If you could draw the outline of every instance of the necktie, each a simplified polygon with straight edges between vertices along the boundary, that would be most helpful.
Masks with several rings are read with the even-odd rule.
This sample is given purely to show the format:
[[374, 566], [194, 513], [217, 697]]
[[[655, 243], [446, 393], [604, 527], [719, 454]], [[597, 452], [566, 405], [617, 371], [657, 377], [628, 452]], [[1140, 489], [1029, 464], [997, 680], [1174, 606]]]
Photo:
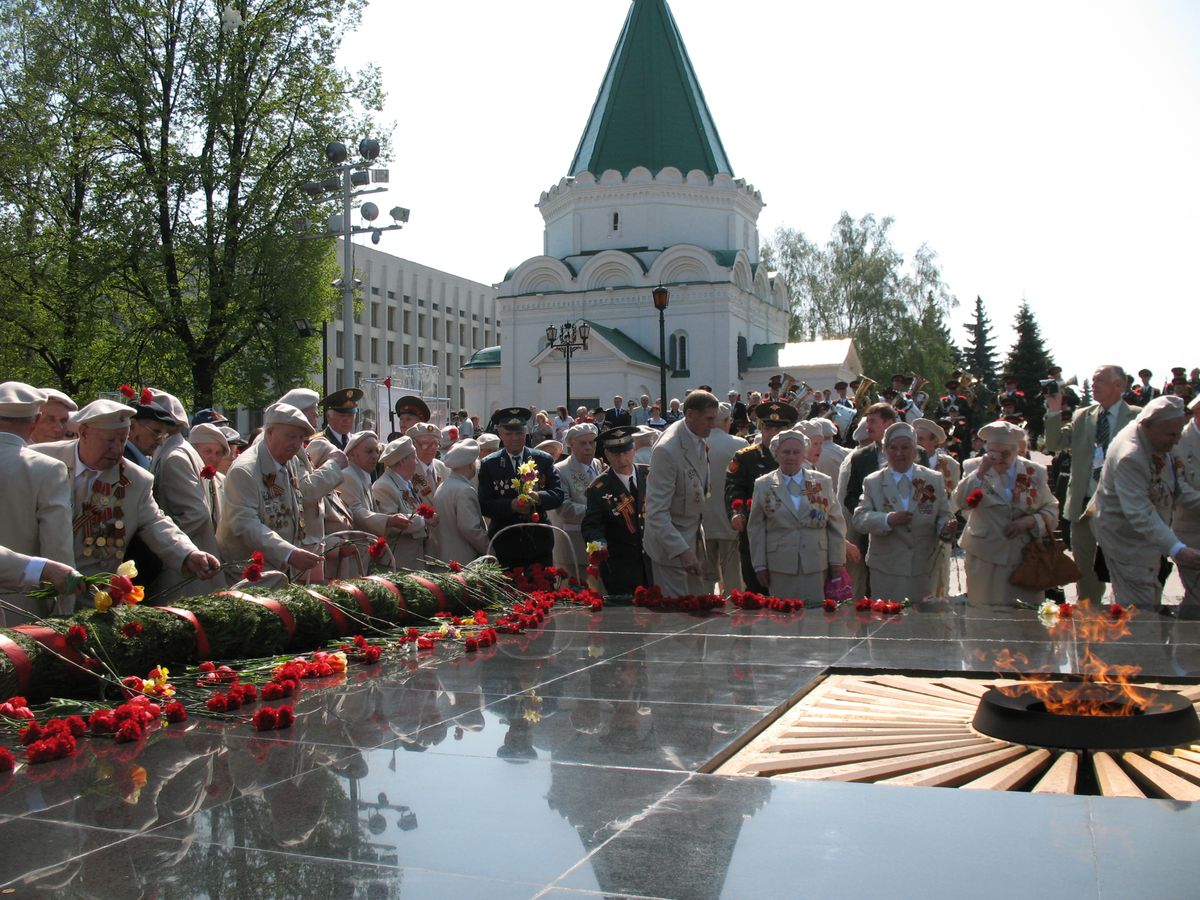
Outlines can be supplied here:
[[1096, 445], [1106, 453], [1107, 451], [1110, 439], [1110, 426], [1108, 412], [1102, 408], [1098, 415], [1096, 427]]
[[795, 498], [799, 498], [803, 493], [803, 488], [799, 481], [793, 477], [789, 477], [787, 489], [790, 495]]
[[709, 489], [709, 467], [710, 463], [709, 454], [709, 449], [706, 440], [702, 439], [700, 441], [704, 453], [705, 459], [704, 486], [706, 496]]
[[903, 474], [900, 479], [898, 486], [899, 494], [902, 499], [905, 510], [907, 510], [912, 496], [912, 486], [909, 474]]

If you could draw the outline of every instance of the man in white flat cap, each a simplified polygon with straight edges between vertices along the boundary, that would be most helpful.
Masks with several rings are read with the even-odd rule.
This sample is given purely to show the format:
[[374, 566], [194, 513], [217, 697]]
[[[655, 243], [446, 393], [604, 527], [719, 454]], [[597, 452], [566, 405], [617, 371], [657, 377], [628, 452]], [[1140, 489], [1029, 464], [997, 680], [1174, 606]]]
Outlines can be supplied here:
[[112, 571], [125, 559], [129, 540], [139, 536], [167, 570], [184, 572], [206, 581], [220, 572], [220, 561], [197, 546], [161, 511], [152, 494], [153, 478], [150, 473], [126, 461], [122, 455], [135, 409], [112, 400], [98, 399], [79, 410], [72, 420], [80, 436], [76, 439], [40, 445], [38, 450], [64, 463], [72, 477], [74, 556], [76, 567], [87, 576]]
[[[420, 502], [428, 505], [432, 505], [435, 492], [448, 475], [449, 471], [445, 464], [437, 457], [441, 440], [441, 428], [427, 421], [414, 423], [405, 433], [413, 441], [417, 463], [412, 483]], [[431, 529], [429, 535], [425, 551], [432, 558], [441, 558], [438, 544], [439, 538], [439, 529]]]
[[[167, 411], [173, 421], [163, 424], [167, 436], [151, 458], [151, 473], [154, 478], [153, 495], [160, 508], [191, 540], [196, 547], [215, 556], [220, 555], [215, 532], [213, 498], [210, 493], [212, 478], [204, 478], [205, 463], [199, 452], [182, 434], [188, 423], [186, 409], [178, 398], [157, 388], [148, 388], [153, 404]], [[226, 586], [225, 574], [219, 573], [206, 583], [196, 581], [169, 567], [165, 567], [147, 590], [147, 596], [157, 603], [170, 603], [179, 598], [220, 590]]]
[[339, 488], [345, 470], [349, 464], [346, 454], [334, 445], [335, 450], [325, 456], [325, 460], [319, 468], [313, 466], [305, 449], [309, 440], [326, 440], [325, 436], [317, 434], [318, 406], [319, 397], [316, 391], [306, 388], [295, 388], [284, 394], [276, 403], [294, 407], [309, 421], [312, 431], [296, 455], [296, 472], [304, 506], [304, 517], [306, 525], [303, 543], [306, 548], [316, 554], [322, 553], [325, 513], [322, 499]]
[[[0, 517], [0, 545], [30, 557], [54, 560], [69, 567], [74, 565], [74, 553], [71, 538], [71, 500], [70, 481], [66, 465], [26, 446], [46, 396], [41, 390], [18, 382], [0, 383], [0, 476], [3, 480], [5, 514]], [[2, 597], [6, 604], [12, 604], [30, 615], [0, 606], [0, 622], [11, 625], [24, 623], [31, 617], [56, 611], [43, 607], [43, 603], [19, 594]], [[73, 611], [73, 602], [60, 597], [69, 607]]]
[[1161, 603], [1162, 585], [1159, 579], [1161, 561], [1165, 557], [1188, 569], [1200, 567], [1200, 549], [1188, 546], [1171, 527], [1176, 510], [1200, 511], [1200, 494], [1185, 476], [1183, 461], [1177, 459], [1173, 452], [1189, 419], [1183, 400], [1175, 395], [1163, 395], [1149, 402], [1133, 421], [1112, 439], [1089, 510], [1092, 528], [1112, 581], [1115, 602], [1123, 605], [1133, 603], [1144, 607]]
[[51, 388], [37, 388], [47, 398], [35, 419], [32, 432], [26, 442], [32, 444], [60, 441], [66, 437], [70, 416], [80, 408], [71, 397], [61, 391]]
[[217, 539], [224, 558], [231, 561], [247, 560], [254, 551], [262, 552], [270, 567], [283, 571], [289, 568], [303, 576], [322, 563], [322, 555], [305, 548], [305, 539], [309, 525], [300, 482], [300, 468], [296, 458], [303, 450], [305, 441], [313, 432], [313, 423], [298, 409], [288, 404], [276, 403], [265, 410], [263, 436], [236, 458], [226, 475], [221, 500], [222, 517], [217, 530]]
[[198, 452], [203, 463], [201, 474], [211, 511], [214, 533], [220, 517], [219, 498], [225, 472], [232, 461], [230, 443], [223, 427], [208, 423], [203, 423], [190, 427], [187, 440]]
[[[1182, 462], [1183, 477], [1193, 489], [1200, 490], [1200, 393], [1187, 406], [1191, 419], [1184, 428], [1174, 456]], [[1178, 538], [1193, 547], [1200, 547], [1200, 510], [1181, 505], [1176, 511], [1172, 526]], [[1182, 617], [1193, 619], [1200, 618], [1200, 567], [1184, 567], [1179, 571], [1186, 592], [1180, 612]]]
[[551, 523], [566, 532], [566, 537], [556, 532], [554, 536], [553, 562], [555, 566], [565, 569], [574, 576], [582, 579], [587, 565], [587, 556], [581, 530], [583, 520], [587, 510], [587, 489], [601, 473], [603, 467], [596, 459], [597, 426], [590, 423], [579, 423], [565, 430], [564, 441], [570, 455], [554, 464], [564, 495], [563, 504], [548, 513]]
[[444, 455], [443, 460], [450, 472], [435, 493], [433, 503], [439, 522], [439, 548], [442, 560], [466, 565], [487, 553], [489, 542], [481, 511], [478, 496], [473, 484], [477, 472], [480, 453], [479, 443], [472, 439], [465, 439], [454, 444]]
[[706, 584], [718, 584], [717, 592], [723, 594], [735, 589], [740, 590], [744, 588], [738, 545], [738, 534], [733, 528], [726, 512], [725, 499], [726, 470], [737, 451], [747, 446], [747, 441], [730, 433], [732, 418], [732, 405], [723, 401], [718, 407], [717, 420], [707, 439], [709, 456], [710, 488], [703, 512], [705, 550], [704, 575]]

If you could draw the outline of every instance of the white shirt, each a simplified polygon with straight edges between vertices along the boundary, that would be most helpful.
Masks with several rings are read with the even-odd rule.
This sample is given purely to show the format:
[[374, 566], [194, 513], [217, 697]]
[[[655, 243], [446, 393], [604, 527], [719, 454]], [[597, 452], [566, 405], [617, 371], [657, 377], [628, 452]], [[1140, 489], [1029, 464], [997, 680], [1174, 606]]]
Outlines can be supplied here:
[[[798, 510], [803, 496], [803, 491], [805, 484], [805, 477], [803, 468], [794, 475], [784, 475], [785, 483], [785, 487], [792, 502], [794, 510]], [[793, 493], [791, 489], [785, 482], [795, 482], [800, 489], [800, 493]]]
[[[902, 473], [891, 469], [891, 474], [894, 480], [903, 510], [908, 511], [912, 494], [911, 488], [912, 468]], [[907, 498], [902, 487], [902, 482], [907, 479], [910, 483], [910, 488]]]

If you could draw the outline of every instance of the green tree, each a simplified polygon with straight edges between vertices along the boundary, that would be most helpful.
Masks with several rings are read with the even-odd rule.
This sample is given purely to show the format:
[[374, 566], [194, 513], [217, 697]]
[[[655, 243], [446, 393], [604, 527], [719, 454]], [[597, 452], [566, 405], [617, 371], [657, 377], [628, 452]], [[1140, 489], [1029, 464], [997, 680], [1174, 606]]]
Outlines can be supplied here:
[[[193, 406], [259, 404], [306, 377], [317, 357], [317, 341], [298, 338], [294, 320], [327, 318], [337, 300], [328, 286], [337, 271], [332, 242], [300, 242], [291, 223], [307, 211], [300, 185], [319, 171], [325, 142], [366, 132], [370, 113], [382, 104], [376, 70], [354, 77], [334, 66], [342, 35], [356, 24], [365, 0], [244, 0], [233, 5], [242, 23], [224, 23], [219, 5], [200, 0], [24, 0], [4, 13], [4, 35], [22, 39], [3, 61], [4, 115], [45, 136], [22, 152], [20, 175], [0, 184], [0, 211], [26, 228], [10, 232], [0, 258], [0, 317], [31, 339], [25, 367], [8, 370], [34, 381], [48, 376], [85, 397], [122, 381], [161, 386], [177, 393]], [[5, 130], [0, 150], [9, 151], [21, 138]]]
[[1039, 382], [1047, 377], [1048, 370], [1053, 362], [1041, 335], [1039, 326], [1027, 300], [1023, 300], [1016, 315], [1015, 324], [1016, 338], [1007, 358], [1005, 366], [1007, 373], [1017, 376], [1019, 389], [1025, 393], [1026, 401], [1024, 412], [1030, 432], [1035, 438], [1043, 432], [1045, 410], [1040, 398], [1042, 390]]
[[1090, 378], [1084, 380], [1082, 387], [1081, 399], [1084, 406], [1091, 404], [1093, 401]]
[[937, 385], [954, 368], [956, 351], [947, 326], [947, 313], [957, 302], [943, 282], [935, 253], [923, 244], [908, 264], [890, 240], [891, 217], [878, 220], [870, 214], [858, 220], [843, 212], [824, 248], [817, 245], [797, 230], [781, 227], [763, 248], [764, 263], [784, 277], [792, 299], [790, 337], [794, 340], [853, 338], [867, 375], [883, 382], [895, 371], [916, 372]]
[[969, 334], [968, 342], [961, 352], [961, 359], [967, 371], [976, 377], [988, 391], [994, 391], [998, 382], [997, 361], [997, 353], [993, 344], [992, 327], [981, 298], [977, 296], [975, 307], [975, 319], [964, 326]]

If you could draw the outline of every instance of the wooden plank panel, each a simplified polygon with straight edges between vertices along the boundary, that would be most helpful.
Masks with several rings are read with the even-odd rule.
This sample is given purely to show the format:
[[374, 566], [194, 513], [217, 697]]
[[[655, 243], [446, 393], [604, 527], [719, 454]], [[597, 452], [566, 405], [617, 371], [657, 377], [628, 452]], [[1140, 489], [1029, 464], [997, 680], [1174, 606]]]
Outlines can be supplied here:
[[830, 736], [841, 735], [854, 736], [874, 734], [878, 735], [918, 733], [927, 730], [961, 731], [961, 725], [956, 723], [943, 725], [937, 723], [925, 724], [903, 724], [893, 725], [869, 722], [852, 724], [811, 725], [806, 721], [802, 723], [792, 724], [780, 732], [782, 737], [821, 736], [826, 735]]
[[916, 744], [890, 744], [864, 748], [848, 748], [784, 754], [760, 754], [744, 761], [743, 768], [765, 775], [842, 765], [918, 753], [933, 753], [954, 748], [984, 745], [990, 750], [996, 746], [995, 742], [986, 741], [971, 737], [964, 737]]
[[1080, 758], [1079, 752], [1062, 752], [1052, 766], [1033, 788], [1031, 793], [1074, 794]]
[[925, 786], [932, 787], [956, 785], [967, 779], [978, 776], [1025, 753], [1026, 747], [1014, 745], [994, 750], [985, 754], [920, 770], [915, 772], [882, 780], [875, 783], [911, 786]]
[[1102, 795], [1108, 797], [1127, 797], [1142, 798], [1146, 796], [1125, 773], [1114, 759], [1105, 752], [1097, 752], [1092, 755], [1092, 762]]
[[959, 786], [965, 790], [985, 790], [1006, 791], [1016, 789], [1045, 768], [1052, 755], [1050, 751], [1039, 748], [1026, 753], [1013, 761], [987, 774]]
[[1200, 702], [1200, 685], [1177, 686], [1163, 685], [1162, 689], [1175, 691], [1193, 702]]
[[995, 742], [982, 742], [976, 745], [925, 753], [908, 754], [874, 762], [867, 762], [829, 767], [785, 774], [777, 777], [788, 780], [830, 780], [860, 782], [868, 782], [890, 777], [919, 769], [929, 765], [936, 765], [990, 752], [995, 748]]
[[972, 717], [973, 713], [968, 711], [935, 710], [891, 702], [887, 704], [851, 700], [844, 697], [831, 697], [821, 701], [819, 705], [812, 708], [816, 711], [841, 712], [849, 714], [863, 713], [888, 716], [898, 712], [910, 717], [916, 716], [943, 721], [964, 721]]
[[912, 691], [934, 697], [938, 697], [955, 702], [976, 706], [978, 698], [974, 695], [955, 690], [932, 681], [910, 678], [903, 676], [874, 676], [873, 681], [883, 685]]
[[926, 694], [915, 690], [863, 682], [845, 690], [854, 694], [893, 699], [939, 709], [950, 709], [959, 710], [963, 707], [974, 709], [978, 703], [964, 694], [960, 700]]
[[884, 743], [893, 745], [919, 743], [937, 739], [960, 738], [967, 736], [961, 727], [954, 731], [932, 732], [921, 732], [904, 735], [884, 735], [825, 737], [808, 737], [781, 739], [770, 745], [769, 752], [780, 753], [791, 753], [810, 750], [877, 746]]
[[982, 697], [988, 690], [1002, 682], [982, 682], [969, 679], [957, 678], [945, 678], [937, 680], [942, 684], [976, 697]]
[[1152, 759], [1168, 769], [1196, 784], [1200, 784], [1200, 763], [1189, 761], [1185, 759], [1170, 755], [1161, 751], [1153, 751], [1150, 755]]
[[1120, 759], [1133, 771], [1136, 780], [1145, 785], [1153, 793], [1173, 800], [1192, 801], [1200, 800], [1200, 787], [1161, 766], [1145, 757], [1133, 752], [1125, 752]]
[[1189, 749], [1177, 748], [1173, 751], [1175, 756], [1195, 762], [1200, 762], [1200, 752], [1195, 749]]

